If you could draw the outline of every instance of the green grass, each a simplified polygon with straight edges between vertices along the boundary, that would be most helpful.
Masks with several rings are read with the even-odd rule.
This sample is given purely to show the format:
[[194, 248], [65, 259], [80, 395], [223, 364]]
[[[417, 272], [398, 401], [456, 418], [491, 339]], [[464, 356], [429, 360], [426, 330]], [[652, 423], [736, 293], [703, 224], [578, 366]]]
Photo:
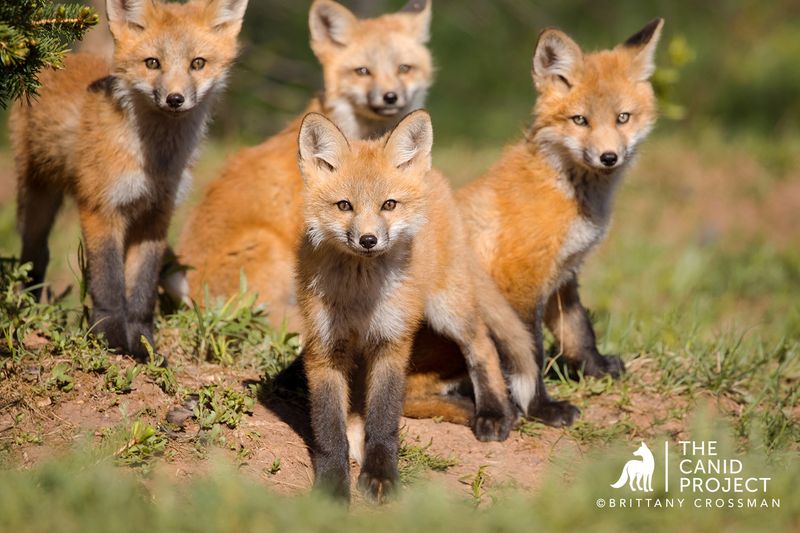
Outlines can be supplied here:
[[432, 471], [443, 472], [459, 463], [456, 458], [452, 456], [446, 457], [433, 453], [429, 451], [432, 441], [424, 445], [417, 442], [410, 441], [407, 434], [402, 434], [399, 452], [399, 462], [398, 466], [401, 482], [407, 484], [417, 481], [421, 478], [426, 471]]
[[[441, 487], [421, 484], [403, 490], [399, 502], [380, 508], [358, 506], [350, 510], [312, 494], [294, 497], [278, 496], [230, 466], [217, 463], [204, 475], [181, 481], [153, 472], [144, 484], [140, 474], [114, 468], [112, 463], [126, 461], [138, 465], [161, 452], [156, 430], [135, 422], [123, 436], [121, 447], [107, 446], [104, 455], [94, 449], [77, 451], [26, 471], [5, 471], [0, 474], [0, 529], [11, 531], [153, 531], [369, 531], [379, 527], [386, 531], [599, 531], [792, 531], [800, 524], [800, 503], [795, 494], [800, 478], [800, 464], [797, 455], [777, 455], [770, 464], [753, 455], [738, 455], [749, 473], [770, 475], [769, 497], [782, 500], [780, 509], [694, 508], [690, 498], [684, 508], [667, 511], [660, 509], [598, 509], [596, 499], [616, 496], [607, 485], [618, 476], [619, 462], [630, 455], [629, 447], [615, 447], [588, 454], [577, 464], [572, 456], [557, 456], [541, 481], [541, 489], [532, 494], [495, 488], [489, 466], [463, 477], [468, 492], [456, 494]], [[727, 457], [734, 453], [725, 429], [702, 417], [697, 419], [697, 438], [719, 437], [720, 455]], [[652, 497], [668, 497], [659, 487]], [[47, 512], [42, 512], [43, 502], [47, 502]]]

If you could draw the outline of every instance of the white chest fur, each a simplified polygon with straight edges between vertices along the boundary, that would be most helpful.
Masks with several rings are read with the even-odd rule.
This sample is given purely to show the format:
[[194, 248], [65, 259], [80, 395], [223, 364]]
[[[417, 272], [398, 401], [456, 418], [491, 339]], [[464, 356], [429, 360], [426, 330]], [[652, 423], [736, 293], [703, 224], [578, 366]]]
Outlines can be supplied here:
[[609, 227], [613, 195], [619, 177], [618, 173], [607, 175], [597, 175], [584, 170], [577, 170], [572, 172], [565, 178], [562, 189], [566, 191], [578, 204], [578, 216], [573, 220], [568, 229], [559, 256], [561, 267], [559, 271], [568, 273], [577, 270], [588, 252], [603, 240]]
[[338, 254], [334, 257], [321, 259], [319, 273], [312, 277], [308, 286], [321, 304], [312, 318], [316, 331], [325, 346], [343, 340], [361, 345], [398, 340], [408, 328], [408, 310], [398, 303], [397, 297], [407, 279], [407, 275], [403, 265], [404, 261], [394, 257], [385, 257], [371, 259], [349, 258]]

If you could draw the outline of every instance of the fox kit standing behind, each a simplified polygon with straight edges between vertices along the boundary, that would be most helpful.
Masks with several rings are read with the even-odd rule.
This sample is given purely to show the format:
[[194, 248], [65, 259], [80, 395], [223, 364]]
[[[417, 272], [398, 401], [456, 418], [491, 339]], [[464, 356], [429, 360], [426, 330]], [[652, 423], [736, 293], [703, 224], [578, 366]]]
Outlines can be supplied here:
[[248, 0], [194, 0], [186, 4], [164, 3], [153, 0], [107, 0], [107, 11], [115, 45], [111, 69], [98, 57], [79, 54], [68, 57], [65, 70], [45, 73], [41, 79], [44, 88], [31, 106], [24, 103], [14, 108], [10, 123], [18, 174], [18, 223], [22, 238], [22, 262], [33, 261], [32, 284], [42, 283], [49, 258], [47, 238], [65, 193], [73, 195], [77, 202], [88, 260], [93, 331], [104, 334], [111, 348], [120, 348], [140, 359], [148, 355], [139, 338], [143, 337], [153, 346], [153, 316], [164, 241], [176, 199], [191, 180], [187, 168], [204, 133], [214, 96], [221, 90], [237, 51], [237, 37]]
[[[500, 365], [500, 361], [480, 312], [476, 283], [480, 270], [469, 246], [446, 178], [431, 169], [432, 128], [429, 115], [421, 110], [408, 115], [386, 139], [349, 142], [340, 130], [321, 114], [309, 114], [302, 123], [299, 140], [300, 164], [305, 183], [304, 198], [305, 231], [298, 254], [298, 299], [304, 322], [304, 363], [309, 385], [312, 426], [316, 443], [314, 461], [317, 484], [343, 497], [349, 497], [348, 412], [364, 419], [364, 444], [360, 486], [378, 500], [397, 486], [398, 428], [403, 405], [405, 377], [414, 337], [423, 318], [439, 333], [456, 342], [464, 354], [476, 393], [475, 434], [482, 440], [504, 440], [514, 419]], [[362, 457], [361, 443], [353, 443], [352, 455]]]
[[587, 253], [603, 239], [610, 221], [613, 193], [623, 173], [656, 120], [656, 100], [649, 79], [655, 70], [654, 56], [664, 20], [656, 19], [615, 49], [586, 54], [565, 33], [551, 28], [541, 34], [533, 57], [533, 79], [539, 95], [534, 112], [534, 123], [524, 140], [508, 148], [500, 160], [482, 177], [458, 192], [463, 215], [471, 233], [473, 247], [507, 299], [525, 321], [538, 333], [543, 319], [561, 345], [566, 360], [589, 376], [620, 375], [624, 369], [620, 359], [599, 354], [591, 321], [578, 296], [578, 272]]
[[[212, 296], [227, 296], [238, 292], [241, 272], [245, 274], [249, 289], [259, 294], [260, 300], [269, 304], [272, 318], [279, 323], [287, 314], [291, 327], [299, 327], [293, 279], [295, 255], [303, 224], [301, 202], [302, 180], [296, 162], [297, 141], [301, 117], [281, 132], [257, 146], [239, 152], [229, 159], [217, 179], [211, 183], [202, 200], [193, 210], [183, 231], [177, 251], [181, 262], [194, 268], [188, 272], [188, 287], [180, 273], [166, 283], [179, 298], [201, 300], [206, 283]], [[430, 0], [412, 0], [402, 11], [370, 19], [358, 19], [346, 8], [331, 0], [316, 0], [310, 9], [309, 22], [312, 49], [323, 67], [324, 93], [310, 104], [307, 110], [321, 112], [329, 117], [352, 139], [379, 137], [391, 129], [409, 112], [422, 107], [432, 79], [432, 61], [427, 45], [431, 12]]]

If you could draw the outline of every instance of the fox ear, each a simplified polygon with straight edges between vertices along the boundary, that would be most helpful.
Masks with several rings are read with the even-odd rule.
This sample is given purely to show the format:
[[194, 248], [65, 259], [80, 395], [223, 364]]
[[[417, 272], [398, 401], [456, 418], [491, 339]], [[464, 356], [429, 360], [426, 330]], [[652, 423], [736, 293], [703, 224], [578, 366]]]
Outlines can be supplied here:
[[344, 46], [349, 42], [352, 30], [357, 21], [355, 15], [345, 7], [331, 0], [316, 0], [310, 9], [309, 24], [312, 47], [330, 43], [339, 46]]
[[238, 33], [241, 27], [245, 12], [248, 4], [248, 0], [209, 0], [207, 9], [211, 17], [211, 26], [216, 30], [223, 30]]
[[664, 23], [664, 19], [658, 18], [650, 22], [643, 28], [624, 42], [621, 47], [634, 53], [633, 57], [631, 71], [634, 78], [638, 81], [646, 81], [651, 77], [655, 70], [655, 53]]
[[317, 168], [329, 173], [334, 171], [340, 166], [343, 156], [349, 149], [348, 141], [336, 125], [320, 113], [310, 113], [305, 116], [301, 125], [298, 142], [299, 150], [299, 160], [300, 168], [304, 178], [307, 177], [307, 170], [311, 168]]
[[431, 155], [433, 139], [433, 131], [430, 114], [423, 110], [417, 110], [406, 116], [395, 128], [387, 139], [384, 150], [396, 168], [404, 168], [414, 164], [422, 164], [426, 173], [431, 167]]
[[401, 9], [400, 13], [408, 14], [411, 17], [412, 29], [418, 36], [419, 41], [426, 44], [430, 39], [430, 28], [432, 8], [431, 4], [431, 0], [411, 0]]
[[126, 27], [138, 30], [144, 29], [147, 10], [153, 7], [153, 0], [106, 0], [106, 10], [109, 24], [112, 34], [115, 35], [121, 30]]
[[583, 54], [580, 48], [571, 38], [561, 31], [556, 29], [546, 29], [540, 35], [534, 52], [532, 70], [533, 80], [538, 91], [542, 92], [549, 84], [554, 83], [556, 87], [563, 91], [569, 90], [576, 82], [581, 72], [583, 65]]

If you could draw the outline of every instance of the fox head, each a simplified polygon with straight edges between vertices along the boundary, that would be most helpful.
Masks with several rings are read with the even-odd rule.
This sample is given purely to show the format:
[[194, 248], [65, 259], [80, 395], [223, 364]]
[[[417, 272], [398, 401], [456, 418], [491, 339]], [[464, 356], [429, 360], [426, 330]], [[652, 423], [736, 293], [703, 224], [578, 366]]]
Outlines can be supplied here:
[[190, 110], [223, 87], [231, 64], [237, 53], [237, 39], [248, 0], [193, 0], [187, 3], [166, 3], [159, 0], [107, 0], [107, 11], [110, 29], [115, 41], [112, 70], [113, 75], [122, 82], [125, 91], [149, 102], [161, 110], [176, 114]]
[[650, 450], [642, 440], [640, 447], [634, 452], [633, 451], [633, 455], [642, 457], [646, 457], [650, 454]]
[[649, 80], [655, 69], [654, 56], [663, 25], [663, 19], [656, 19], [648, 24], [640, 31], [613, 49], [585, 54], [575, 42], [558, 29], [546, 29], [540, 36], [534, 53], [532, 74], [535, 86], [539, 94], [535, 108], [534, 132], [536, 141], [558, 160], [587, 169], [592, 172], [613, 173], [630, 161], [640, 143], [652, 129], [656, 118], [656, 100]]
[[356, 115], [369, 120], [385, 120], [390, 117], [401, 117], [413, 110], [423, 107], [427, 91], [432, 81], [432, 58], [427, 46], [431, 13], [431, 0], [412, 0], [402, 11], [370, 19], [359, 19], [343, 6], [331, 0], [316, 0], [310, 10], [309, 22], [312, 48], [323, 68], [326, 104], [333, 107], [344, 105], [350, 107]]
[[305, 218], [308, 235], [314, 248], [326, 243], [354, 255], [372, 257], [381, 255], [401, 243], [408, 244], [426, 221], [426, 177], [431, 168], [431, 154], [433, 135], [430, 117], [426, 111], [418, 110], [405, 117], [392, 132], [380, 139], [348, 141], [342, 132], [322, 114], [311, 113], [304, 118], [299, 136], [299, 162], [304, 181]]

